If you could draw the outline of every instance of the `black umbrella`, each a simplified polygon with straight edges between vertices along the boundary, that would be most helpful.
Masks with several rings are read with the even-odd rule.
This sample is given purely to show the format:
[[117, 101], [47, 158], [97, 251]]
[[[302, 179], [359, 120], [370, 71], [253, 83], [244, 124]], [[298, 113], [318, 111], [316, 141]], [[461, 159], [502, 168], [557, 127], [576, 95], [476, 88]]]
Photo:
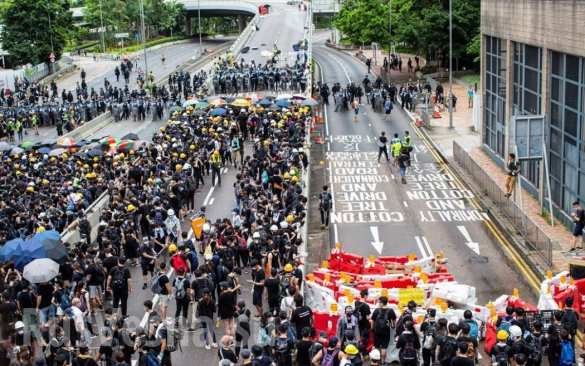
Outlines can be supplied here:
[[89, 157], [93, 157], [92, 158], [97, 156], [100, 157], [104, 155], [104, 153], [102, 149], [100, 148], [95, 148], [93, 149], [86, 152], [86, 153]]
[[131, 140], [135, 141], [140, 139], [138, 135], [134, 133], [129, 133], [123, 137], [122, 136], [122, 140]]

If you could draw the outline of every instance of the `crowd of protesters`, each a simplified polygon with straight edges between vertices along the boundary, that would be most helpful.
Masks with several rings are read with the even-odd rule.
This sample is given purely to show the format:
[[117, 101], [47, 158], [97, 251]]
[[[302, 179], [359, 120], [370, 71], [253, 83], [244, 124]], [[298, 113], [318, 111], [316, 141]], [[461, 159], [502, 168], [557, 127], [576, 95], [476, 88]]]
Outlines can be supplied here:
[[[26, 134], [39, 134], [39, 127], [56, 127], [58, 137], [69, 131], [107, 111], [111, 112], [116, 121], [125, 120], [141, 121], [146, 119], [161, 120], [167, 116], [170, 107], [182, 99], [198, 93], [207, 93], [203, 90], [207, 76], [203, 70], [191, 76], [186, 70], [170, 74], [168, 78], [168, 86], [157, 87], [152, 71], [146, 76], [138, 70], [136, 87], [131, 87], [129, 81], [133, 66], [132, 61], [126, 60], [116, 66], [114, 74], [116, 78], [115, 84], [105, 77], [99, 89], [86, 83], [86, 71], [81, 70], [80, 77], [74, 90], [59, 89], [54, 80], [47, 84], [29, 82], [25, 79], [15, 81], [15, 90], [5, 89], [0, 92], [0, 139], [6, 138], [9, 142], [24, 142]], [[125, 83], [120, 86], [120, 75]]]
[[254, 60], [249, 63], [244, 62], [243, 58], [239, 63], [229, 63], [227, 59], [223, 59], [214, 65], [214, 72], [212, 80], [214, 92], [218, 94], [235, 94], [243, 92], [272, 91], [270, 92], [289, 91], [304, 92], [308, 84], [306, 70], [306, 62], [295, 61], [294, 65], [279, 66], [272, 63], [260, 64], [256, 64]]

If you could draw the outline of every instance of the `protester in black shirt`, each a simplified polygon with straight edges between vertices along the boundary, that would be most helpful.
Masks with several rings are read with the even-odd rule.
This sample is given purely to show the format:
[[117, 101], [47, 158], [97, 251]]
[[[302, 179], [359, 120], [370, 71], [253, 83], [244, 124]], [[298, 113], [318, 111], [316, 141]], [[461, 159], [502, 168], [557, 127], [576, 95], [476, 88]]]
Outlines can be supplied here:
[[269, 312], [274, 315], [278, 312], [281, 300], [281, 285], [280, 280], [277, 276], [277, 269], [272, 267], [270, 275], [264, 282], [264, 287], [266, 288], [268, 301]]
[[108, 276], [107, 287], [112, 293], [113, 296], [112, 305], [117, 312], [118, 306], [121, 306], [122, 317], [127, 317], [127, 305], [129, 293], [132, 291], [131, 282], [131, 275], [129, 270], [126, 266], [126, 260], [124, 257], [120, 257], [118, 261], [118, 265], [111, 270]]
[[293, 311], [290, 319], [291, 323], [295, 326], [296, 334], [301, 334], [303, 327], [312, 327], [313, 321], [313, 314], [311, 308], [303, 304], [303, 295], [297, 294], [294, 298], [295, 305], [296, 307]]

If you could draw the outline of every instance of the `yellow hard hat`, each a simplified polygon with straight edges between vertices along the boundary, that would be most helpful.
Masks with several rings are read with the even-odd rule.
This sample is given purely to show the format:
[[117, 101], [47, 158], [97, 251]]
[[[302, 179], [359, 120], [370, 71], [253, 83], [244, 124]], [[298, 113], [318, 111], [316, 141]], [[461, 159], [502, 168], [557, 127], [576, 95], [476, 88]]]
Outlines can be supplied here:
[[196, 148], [197, 147], [193, 144], [191, 144], [189, 148], [191, 150], [195, 150]]
[[284, 172], [283, 178], [286, 180], [290, 179], [290, 176], [288, 172], [286, 172], [285, 174]]
[[294, 268], [293, 268], [292, 264], [289, 263], [284, 266], [284, 271], [288, 273], [292, 272]]
[[187, 157], [185, 153], [181, 153], [180, 156], [181, 159], [185, 159]]
[[119, 154], [120, 159], [121, 158], [124, 158], [125, 156], [125, 155], [123, 152]]
[[89, 164], [84, 164], [83, 167], [85, 169], [89, 169]]
[[502, 329], [497, 332], [497, 340], [500, 341], [506, 341], [508, 338], [508, 332], [506, 330]]
[[49, 180], [47, 179], [42, 179], [42, 184], [46, 185], [49, 184]]
[[177, 252], [177, 247], [176, 245], [171, 243], [168, 247], [168, 253], [172, 255], [173, 254]]
[[352, 344], [348, 344], [345, 348], [344, 351], [346, 354], [351, 355], [356, 355], [360, 352], [359, 351], [356, 346]]
[[292, 223], [294, 220], [294, 216], [291, 214], [289, 214], [286, 219], [289, 223]]
[[130, 204], [127, 207], [127, 211], [130, 212], [132, 212], [136, 210], [136, 207], [134, 205]]
[[96, 155], [93, 159], [94, 162], [98, 162], [99, 161], [99, 157], [97, 156]]
[[297, 183], [299, 179], [297, 176], [293, 176], [291, 179], [292, 183]]
[[32, 186], [28, 186], [26, 189], [27, 192], [34, 192], [34, 187]]
[[38, 233], [46, 232], [45, 231], [45, 227], [43, 226], [39, 226], [36, 231]]
[[50, 161], [55, 162], [57, 160], [55, 156], [54, 156], [50, 158]]
[[214, 155], [219, 156], [220, 154], [221, 153], [217, 150], [216, 149], [213, 153]]
[[182, 168], [182, 165], [180, 164], [176, 164], [175, 168], [176, 172], [180, 172]]

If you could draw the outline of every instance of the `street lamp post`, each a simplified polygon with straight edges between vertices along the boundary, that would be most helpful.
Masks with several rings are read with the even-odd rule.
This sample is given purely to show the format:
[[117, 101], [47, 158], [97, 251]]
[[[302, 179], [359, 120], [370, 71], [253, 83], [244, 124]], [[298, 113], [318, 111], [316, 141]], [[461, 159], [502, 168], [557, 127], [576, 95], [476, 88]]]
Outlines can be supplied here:
[[202, 52], [202, 38], [201, 19], [201, 15], [200, 0], [198, 0], [198, 24], [199, 42], [200, 52]]
[[391, 10], [392, 4], [392, 0], [389, 0], [388, 3], [389, 10], [388, 11], [389, 29], [388, 27], [389, 37], [389, 48], [388, 57], [388, 61], [389, 63], [391, 59], [392, 45], [392, 33], [391, 35], [392, 27], [392, 18], [391, 20], [392, 12], [392, 8]]
[[101, 25], [100, 30], [102, 48], [102, 52], [106, 53], [105, 44], [105, 36], [104, 32], [105, 32], [103, 17], [102, 4], [102, 0], [99, 1], [100, 17], [100, 21]]
[[452, 63], [453, 53], [452, 55], [453, 47], [453, 33], [452, 35], [453, 30], [452, 7], [452, 0], [449, 0], [449, 128], [453, 128], [453, 102], [452, 79]]
[[145, 68], [145, 81], [147, 84], [148, 80], [148, 64], [147, 60], [146, 41], [146, 35], [144, 17], [144, 0], [140, 0], [141, 25], [142, 33], [142, 39], [144, 56]]

